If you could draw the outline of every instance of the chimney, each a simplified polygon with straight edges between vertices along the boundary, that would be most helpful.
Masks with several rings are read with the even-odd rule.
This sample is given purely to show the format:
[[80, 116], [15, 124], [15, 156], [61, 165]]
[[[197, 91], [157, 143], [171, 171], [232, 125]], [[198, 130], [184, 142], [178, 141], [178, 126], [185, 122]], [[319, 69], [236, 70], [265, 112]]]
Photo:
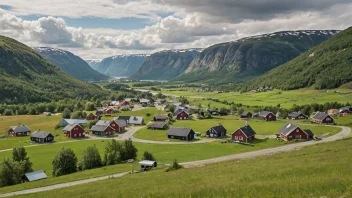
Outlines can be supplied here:
[[248, 121], [246, 121], [245, 124], [245, 126], [248, 126]]

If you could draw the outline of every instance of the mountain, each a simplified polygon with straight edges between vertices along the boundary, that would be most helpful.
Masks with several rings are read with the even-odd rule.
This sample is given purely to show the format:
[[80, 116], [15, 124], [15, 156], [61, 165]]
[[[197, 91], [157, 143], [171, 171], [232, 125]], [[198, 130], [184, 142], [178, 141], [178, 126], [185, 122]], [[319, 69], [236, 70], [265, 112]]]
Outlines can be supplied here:
[[86, 60], [87, 64], [93, 69], [97, 71], [98, 68], [101, 61], [102, 60]]
[[78, 79], [88, 81], [95, 81], [106, 80], [110, 78], [94, 70], [83, 60], [79, 57], [75, 55], [70, 52], [59, 49], [52, 48], [46, 47], [41, 47], [37, 48], [34, 48], [35, 51], [50, 62], [55, 65], [62, 69], [65, 72]]
[[92, 62], [89, 64], [93, 67], [92, 68], [103, 74], [110, 76], [119, 77], [128, 77], [137, 72], [146, 59], [147, 55], [137, 54], [134, 55], [121, 55], [109, 57], [104, 59], [96, 66], [96, 63]]
[[38, 102], [80, 97], [81, 98], [89, 99], [94, 96], [102, 96], [106, 95], [100, 87], [86, 83], [72, 77], [64, 72], [56, 66], [50, 63], [32, 49], [27, 46], [8, 37], [0, 36], [0, 103], [4, 103], [8, 104], [15, 103], [19, 103]]
[[184, 74], [174, 80], [178, 80], [188, 82], [199, 82], [218, 83], [243, 82], [263, 74], [268, 71], [291, 60], [313, 47], [328, 39], [340, 31], [335, 30], [323, 31], [306, 31], [287, 31], [279, 32], [244, 38], [236, 41], [214, 45], [202, 51], [192, 62]]
[[183, 73], [187, 69], [194, 58], [200, 53], [201, 49], [187, 49], [183, 50], [168, 50], [155, 53], [149, 56], [145, 61], [141, 67], [135, 74], [130, 77], [130, 79], [137, 80], [169, 80]]
[[317, 89], [328, 89], [335, 88], [345, 83], [352, 81], [352, 26], [323, 43], [315, 47], [291, 61], [270, 71], [262, 76], [248, 83], [248, 89], [255, 88], [262, 86], [270, 86], [281, 89], [288, 90], [309, 87], [313, 87]]

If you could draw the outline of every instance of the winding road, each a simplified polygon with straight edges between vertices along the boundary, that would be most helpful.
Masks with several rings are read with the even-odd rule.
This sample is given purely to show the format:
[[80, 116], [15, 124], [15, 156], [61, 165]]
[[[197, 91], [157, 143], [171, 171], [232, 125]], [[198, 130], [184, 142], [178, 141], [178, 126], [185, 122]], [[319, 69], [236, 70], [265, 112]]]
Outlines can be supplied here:
[[[195, 161], [191, 162], [179, 163], [186, 168], [189, 168], [203, 166], [209, 164], [221, 162], [234, 160], [251, 158], [268, 155], [272, 155], [281, 152], [285, 152], [304, 148], [304, 147], [322, 143], [332, 142], [338, 140], [345, 138], [350, 136], [351, 132], [351, 128], [343, 126], [333, 126], [343, 129], [340, 133], [323, 139], [319, 141], [312, 141], [304, 142], [283, 146], [255, 151], [238, 154], [236, 154], [220, 157], [204, 160]], [[78, 185], [99, 181], [108, 179], [112, 177], [117, 178], [129, 174], [129, 172], [124, 172], [108, 176], [106, 176], [88, 179], [81, 180], [72, 182], [63, 183], [49, 186], [30, 189], [2, 194], [0, 194], [0, 197], [6, 197], [47, 191], [57, 189]], [[166, 143], [170, 143], [174, 144], [179, 142], [164, 142], [144, 140], [138, 139], [133, 137], [133, 133], [143, 127], [136, 127], [131, 130], [120, 136], [115, 139], [121, 139], [121, 140], [130, 138], [134, 141], [138, 142], [162, 144]]]

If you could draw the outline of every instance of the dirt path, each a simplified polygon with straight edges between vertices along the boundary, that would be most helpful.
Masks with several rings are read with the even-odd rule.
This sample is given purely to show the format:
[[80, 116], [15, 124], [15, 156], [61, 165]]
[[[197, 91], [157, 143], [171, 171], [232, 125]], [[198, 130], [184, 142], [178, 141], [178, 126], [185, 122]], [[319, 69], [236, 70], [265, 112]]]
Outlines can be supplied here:
[[[239, 159], [243, 159], [256, 157], [275, 154], [275, 153], [284, 152], [300, 149], [307, 146], [323, 143], [335, 141], [347, 137], [349, 137], [351, 132], [351, 128], [342, 126], [336, 126], [343, 130], [339, 133], [319, 141], [311, 141], [294, 144], [273, 148], [265, 149], [257, 151], [243, 153], [209, 159], [190, 162], [180, 163], [186, 168], [196, 167], [203, 166], [209, 164]], [[124, 172], [110, 176], [106, 176], [88, 179], [71, 182], [63, 183], [50, 186], [36, 188], [13, 192], [0, 195], [0, 197], [9, 197], [11, 196], [27, 194], [41, 192], [57, 189], [78, 185], [84, 184], [108, 179], [112, 177], [121, 177], [128, 174], [130, 172]], [[133, 128], [135, 129], [128, 133], [127, 138], [129, 135], [133, 138], [132, 134], [139, 129]]]

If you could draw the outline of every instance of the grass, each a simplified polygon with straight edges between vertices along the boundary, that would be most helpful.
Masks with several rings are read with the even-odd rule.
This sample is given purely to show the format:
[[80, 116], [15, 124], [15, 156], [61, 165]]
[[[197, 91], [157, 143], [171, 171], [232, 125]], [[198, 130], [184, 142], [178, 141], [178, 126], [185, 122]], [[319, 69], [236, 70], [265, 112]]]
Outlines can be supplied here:
[[121, 178], [101, 181], [83, 185], [56, 190], [21, 196], [25, 197], [63, 197], [67, 196], [74, 197], [352, 197], [352, 176], [350, 165], [352, 162], [352, 138], [335, 142], [316, 145], [297, 151], [287, 152], [269, 156], [258, 157], [253, 159], [232, 161], [209, 165], [200, 168], [184, 169], [171, 172], [166, 172], [162, 170], [154, 171], [138, 174], [128, 175]]

